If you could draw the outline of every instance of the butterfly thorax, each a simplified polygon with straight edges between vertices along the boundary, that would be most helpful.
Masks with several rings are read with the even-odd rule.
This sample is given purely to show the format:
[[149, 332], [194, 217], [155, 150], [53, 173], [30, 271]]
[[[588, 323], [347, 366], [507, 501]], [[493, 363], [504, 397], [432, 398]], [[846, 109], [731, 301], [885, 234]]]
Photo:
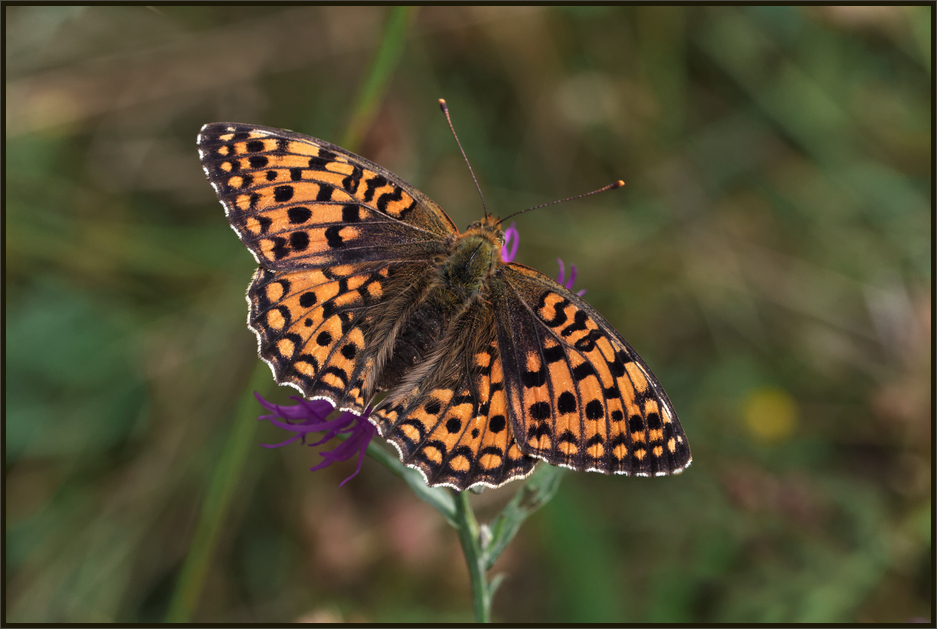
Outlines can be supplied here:
[[449, 256], [444, 260], [439, 269], [444, 288], [451, 292], [452, 299], [465, 300], [480, 294], [486, 286], [488, 279], [502, 263], [501, 254], [501, 231], [485, 226], [472, 227], [464, 234], [455, 240]]

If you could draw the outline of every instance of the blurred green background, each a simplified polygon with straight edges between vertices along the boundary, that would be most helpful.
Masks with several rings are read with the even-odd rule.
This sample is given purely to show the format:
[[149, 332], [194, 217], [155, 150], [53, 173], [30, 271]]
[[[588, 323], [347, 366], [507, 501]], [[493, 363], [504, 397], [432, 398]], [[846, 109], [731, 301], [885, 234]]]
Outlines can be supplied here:
[[[567, 473], [557, 498], [528, 521], [496, 568], [508, 576], [495, 598], [494, 619], [505, 622], [898, 622], [932, 618], [931, 326], [931, 7], [577, 8], [424, 7], [395, 13], [389, 7], [6, 7], [6, 614], [15, 622], [153, 622], [184, 600], [193, 620], [222, 623], [311, 621], [434, 622], [471, 620], [468, 579], [455, 532], [397, 478], [370, 458], [359, 476], [339, 490], [354, 462], [309, 474], [319, 455], [299, 445], [268, 451], [252, 444], [281, 442], [285, 433], [252, 419], [262, 408], [244, 396], [256, 387], [281, 402], [289, 397], [258, 364], [243, 295], [255, 264], [230, 228], [197, 160], [195, 135], [206, 121], [239, 121], [287, 128], [348, 146], [405, 178], [440, 203], [462, 228], [482, 215], [477, 193], [435, 101], [444, 96], [493, 213], [507, 213], [625, 179], [625, 189], [519, 216], [520, 261], [555, 276], [557, 256], [579, 267], [577, 286], [644, 356], [671, 396], [693, 447], [694, 465], [680, 477], [645, 479]], [[204, 503], [218, 497], [218, 478], [229, 484], [230, 508], [214, 512], [210, 540], [195, 538]], [[472, 498], [483, 521], [516, 491], [517, 483]], [[179, 586], [189, 551], [202, 554], [204, 588]], [[231, 455], [229, 440], [238, 426], [252, 445]]]

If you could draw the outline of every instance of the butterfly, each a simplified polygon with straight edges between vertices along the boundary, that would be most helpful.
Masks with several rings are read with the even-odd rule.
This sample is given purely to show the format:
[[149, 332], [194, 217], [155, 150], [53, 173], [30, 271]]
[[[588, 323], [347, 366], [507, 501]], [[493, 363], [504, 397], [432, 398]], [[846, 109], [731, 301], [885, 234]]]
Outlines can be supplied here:
[[406, 464], [420, 471], [428, 485], [464, 490], [475, 485], [495, 487], [530, 474], [538, 460], [576, 470], [642, 476], [662, 476], [682, 472], [692, 461], [686, 437], [669, 398], [646, 364], [618, 332], [578, 295], [533, 268], [501, 260], [504, 236], [497, 219], [487, 215], [462, 233], [437, 203], [381, 166], [328, 142], [290, 131], [248, 124], [212, 123], [202, 127], [197, 143], [203, 168], [224, 207], [229, 223], [259, 264], [247, 292], [249, 328], [257, 335], [259, 356], [269, 364], [278, 383], [293, 386], [309, 399], [324, 399], [343, 410], [365, 413]]

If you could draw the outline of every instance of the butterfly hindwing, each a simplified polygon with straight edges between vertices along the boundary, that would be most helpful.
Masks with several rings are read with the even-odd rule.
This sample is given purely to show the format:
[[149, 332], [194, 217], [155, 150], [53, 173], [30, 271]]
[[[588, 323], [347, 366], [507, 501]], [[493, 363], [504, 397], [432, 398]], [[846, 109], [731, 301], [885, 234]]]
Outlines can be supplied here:
[[368, 366], [363, 365], [366, 343], [364, 332], [369, 308], [378, 307], [385, 301], [384, 290], [389, 272], [387, 267], [376, 270], [357, 272], [351, 264], [339, 267], [283, 272], [262, 268], [258, 269], [248, 291], [249, 313], [248, 325], [257, 335], [259, 353], [271, 366], [278, 382], [292, 385], [309, 397], [329, 399], [334, 405], [361, 412], [367, 402], [362, 398], [360, 373]]
[[524, 454], [517, 443], [509, 417], [502, 365], [497, 343], [490, 326], [483, 329], [472, 329], [473, 333], [489, 341], [477, 346], [474, 351], [464, 352], [451, 377], [441, 382], [434, 388], [404, 400], [392, 408], [376, 410], [372, 415], [380, 433], [395, 446], [403, 462], [417, 468], [431, 486], [448, 486], [461, 491], [475, 484], [496, 487], [514, 479], [526, 477], [532, 472], [537, 460]]
[[498, 338], [501, 343], [507, 393], [514, 430], [522, 451], [550, 463], [584, 471], [650, 476], [677, 474], [690, 464], [691, 457], [684, 432], [662, 387], [638, 355], [613, 327], [580, 297], [539, 272], [515, 263], [506, 266], [502, 275], [503, 286], [496, 309]]

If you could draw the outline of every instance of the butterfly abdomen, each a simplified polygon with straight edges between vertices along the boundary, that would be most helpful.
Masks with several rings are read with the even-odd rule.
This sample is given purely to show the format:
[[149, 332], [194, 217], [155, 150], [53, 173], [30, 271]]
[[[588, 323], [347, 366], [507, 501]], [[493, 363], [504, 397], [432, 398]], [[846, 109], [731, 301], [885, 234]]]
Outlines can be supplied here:
[[[388, 403], [398, 403], [403, 399], [419, 396], [419, 391], [431, 390], [438, 383], [452, 378], [463, 367], [458, 360], [465, 350], [475, 353], [475, 346], [490, 339], [493, 334], [493, 327], [479, 329], [478, 319], [486, 314], [491, 274], [502, 264], [497, 230], [471, 230], [452, 241], [448, 252], [434, 261], [434, 272], [420, 275], [421, 280], [401, 278], [400, 294], [409, 296], [398, 298], [369, 335], [376, 341], [382, 337], [386, 347], [393, 347], [386, 360], [380, 363], [375, 391], [388, 390]], [[422, 281], [425, 285], [422, 290], [412, 290], [415, 283]], [[470, 330], [475, 330], [476, 334], [466, 334]]]
[[442, 336], [448, 312], [444, 305], [434, 299], [428, 299], [419, 305], [395, 340], [392, 353], [380, 375], [378, 382], [378, 390], [386, 390], [393, 388], [407, 372], [427, 359], [428, 355]]

